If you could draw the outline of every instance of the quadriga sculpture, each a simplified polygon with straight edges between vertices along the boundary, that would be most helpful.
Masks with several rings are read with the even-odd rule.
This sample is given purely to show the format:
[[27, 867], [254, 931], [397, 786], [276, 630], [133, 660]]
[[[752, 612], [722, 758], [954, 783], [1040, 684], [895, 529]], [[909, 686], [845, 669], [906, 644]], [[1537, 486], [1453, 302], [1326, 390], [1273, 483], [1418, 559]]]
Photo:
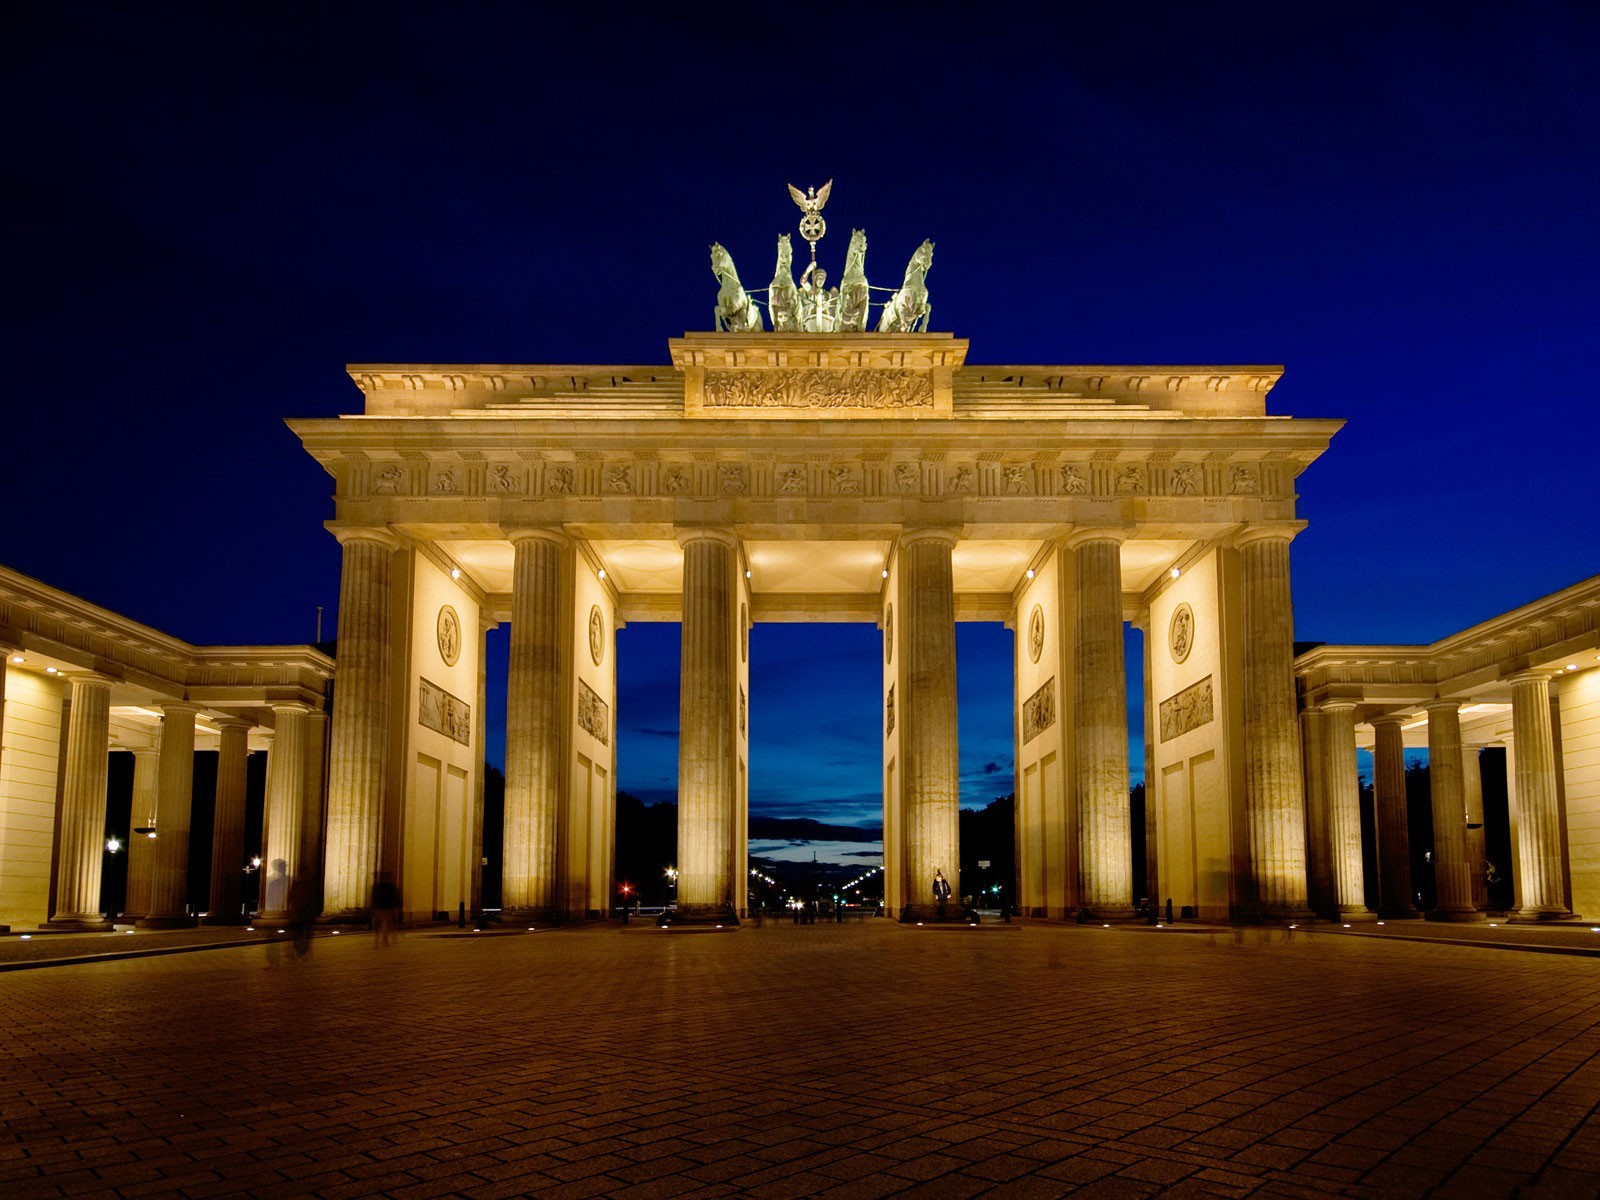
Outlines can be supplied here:
[[930, 268], [934, 245], [931, 240], [925, 240], [914, 253], [906, 269], [902, 285], [885, 305], [877, 328], [879, 332], [905, 333], [926, 331], [931, 315], [931, 306], [925, 280]]
[[850, 238], [843, 275], [840, 286], [837, 329], [842, 332], [863, 332], [868, 328], [869, 288], [864, 268], [864, 262], [867, 244], [864, 230], [854, 230]]
[[789, 234], [779, 235], [777, 246], [777, 261], [773, 278], [768, 293], [768, 305], [773, 331], [778, 332], [795, 332], [800, 329], [797, 292], [792, 272], [792, 253]]
[[734, 332], [760, 332], [764, 328], [759, 309], [753, 300], [743, 288], [731, 257], [720, 243], [713, 243], [710, 249], [712, 270], [719, 283], [717, 302], [714, 314], [714, 324], [717, 331]]

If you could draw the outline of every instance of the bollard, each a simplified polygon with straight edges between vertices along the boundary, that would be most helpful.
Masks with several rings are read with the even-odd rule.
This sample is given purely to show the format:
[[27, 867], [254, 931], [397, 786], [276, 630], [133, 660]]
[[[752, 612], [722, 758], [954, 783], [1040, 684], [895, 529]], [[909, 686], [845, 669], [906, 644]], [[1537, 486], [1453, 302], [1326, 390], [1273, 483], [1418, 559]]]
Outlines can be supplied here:
[[458, 903], [458, 928], [466, 928], [466, 906], [463, 900]]
[[1166, 923], [1170, 926], [1173, 922], [1173, 902], [1171, 897], [1168, 897], [1166, 903]]

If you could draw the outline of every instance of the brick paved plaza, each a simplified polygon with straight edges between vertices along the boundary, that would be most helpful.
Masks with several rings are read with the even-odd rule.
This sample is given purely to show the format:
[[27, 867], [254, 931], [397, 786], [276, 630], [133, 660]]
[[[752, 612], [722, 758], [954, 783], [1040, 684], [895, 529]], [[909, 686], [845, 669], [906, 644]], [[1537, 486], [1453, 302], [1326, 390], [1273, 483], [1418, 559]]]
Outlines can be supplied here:
[[701, 935], [598, 928], [506, 936], [414, 932], [381, 951], [365, 936], [322, 937], [302, 962], [286, 947], [255, 946], [0, 974], [0, 1048], [5, 1066], [0, 1192], [8, 1200], [65, 1194], [320, 1196], [1004, 1196], [1101, 1195], [1592, 1196], [1600, 1185], [1600, 1000], [1594, 959], [1345, 936], [1217, 933], [1058, 927], [916, 932], [875, 921]]

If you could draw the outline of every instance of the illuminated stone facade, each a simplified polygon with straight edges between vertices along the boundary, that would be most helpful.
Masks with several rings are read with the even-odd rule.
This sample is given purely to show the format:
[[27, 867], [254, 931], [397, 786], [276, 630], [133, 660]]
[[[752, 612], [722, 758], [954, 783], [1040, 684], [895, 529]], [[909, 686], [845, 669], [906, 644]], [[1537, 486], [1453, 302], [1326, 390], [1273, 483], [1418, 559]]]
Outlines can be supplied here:
[[[674, 338], [668, 365], [356, 365], [349, 372], [366, 399], [359, 418], [289, 422], [332, 479], [346, 576], [340, 615], [341, 660], [332, 753], [327, 888], [332, 916], [357, 906], [377, 870], [395, 870], [408, 897], [417, 867], [388, 831], [433, 828], [465, 845], [478, 836], [469, 807], [440, 797], [480, 787], [482, 702], [468, 747], [426, 728], [413, 707], [423, 679], [464, 700], [482, 675], [483, 629], [512, 623], [507, 752], [506, 905], [529, 916], [598, 914], [611, 908], [616, 737], [597, 736], [596, 713], [615, 726], [615, 630], [627, 621], [682, 621], [680, 901], [702, 916], [744, 910], [750, 623], [861, 620], [883, 628], [885, 881], [890, 909], [926, 910], [936, 867], [959, 889], [954, 623], [1003, 620], [1018, 631], [1016, 668], [1019, 901], [1026, 912], [1127, 917], [1134, 909], [1121, 627], [1129, 619], [1148, 631], [1146, 714], [1207, 680], [1208, 718], [1193, 704], [1172, 738], [1147, 737], [1152, 893], [1215, 917], [1259, 902], [1285, 916], [1305, 910], [1307, 887], [1300, 744], [1295, 713], [1286, 547], [1299, 527], [1294, 480], [1325, 448], [1340, 422], [1267, 415], [1278, 367], [967, 366], [967, 342], [946, 334], [741, 334]], [[442, 607], [455, 610], [465, 635], [452, 666], [434, 643]]]
[[[0, 846], [0, 923], [17, 927], [104, 928], [102, 877], [108, 853], [128, 855], [128, 887], [117, 919], [157, 927], [241, 921], [244, 876], [256, 867], [245, 860], [246, 761], [251, 750], [268, 752], [268, 788], [262, 858], [285, 862], [285, 896], [296, 878], [319, 882], [331, 659], [311, 646], [193, 646], [6, 568], [0, 572]], [[205, 851], [189, 843], [195, 752], [218, 752], [209, 892], [203, 896], [188, 891], [190, 863]], [[119, 751], [134, 755], [132, 838], [109, 851], [107, 816], [108, 755]]]

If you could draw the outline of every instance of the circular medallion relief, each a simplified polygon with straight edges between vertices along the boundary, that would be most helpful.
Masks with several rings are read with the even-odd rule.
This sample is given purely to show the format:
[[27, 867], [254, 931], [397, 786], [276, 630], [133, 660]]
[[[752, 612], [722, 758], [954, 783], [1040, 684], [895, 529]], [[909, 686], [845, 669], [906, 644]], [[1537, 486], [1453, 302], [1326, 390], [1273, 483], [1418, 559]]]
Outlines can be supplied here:
[[1035, 605], [1030, 616], [1028, 634], [1028, 649], [1031, 662], [1037, 663], [1041, 656], [1044, 644], [1045, 632], [1044, 614], [1040, 605]]
[[1188, 657], [1193, 646], [1195, 630], [1195, 619], [1191, 608], [1186, 602], [1179, 605], [1173, 614], [1169, 626], [1169, 649], [1174, 663], [1182, 663]]
[[589, 647], [593, 661], [596, 665], [601, 664], [604, 658], [605, 646], [605, 624], [603, 616], [598, 606], [591, 606], [588, 622]]
[[741, 662], [748, 662], [749, 638], [749, 624], [747, 608], [746, 604], [741, 604], [740, 613], [741, 645]]
[[462, 637], [459, 616], [452, 606], [445, 605], [439, 611], [436, 623], [437, 646], [442, 659], [446, 666], [454, 666], [458, 660], [462, 644]]
[[894, 640], [894, 613], [893, 606], [889, 605], [886, 610], [884, 625], [885, 653], [886, 664], [892, 663]]

